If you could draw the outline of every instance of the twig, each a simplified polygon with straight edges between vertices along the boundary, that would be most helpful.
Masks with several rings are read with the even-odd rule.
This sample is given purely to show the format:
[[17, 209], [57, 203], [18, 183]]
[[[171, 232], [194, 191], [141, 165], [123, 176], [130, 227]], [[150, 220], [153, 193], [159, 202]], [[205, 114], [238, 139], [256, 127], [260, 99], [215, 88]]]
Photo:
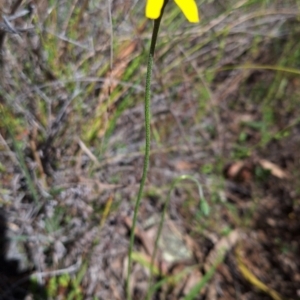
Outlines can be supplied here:
[[15, 13], [15, 12], [22, 1], [18, 1], [12, 9], [12, 15], [6, 16], [7, 15], [2, 15], [2, 18], [4, 22], [0, 22], [0, 31], [4, 31], [3, 32], [2, 34], [7, 33], [20, 34], [21, 32], [30, 30], [34, 28], [35, 27], [21, 28], [16, 28], [9, 22], [14, 20], [32, 13], [32, 10], [28, 9], [25, 9], [19, 12]]
[[7, 27], [8, 30], [6, 31], [9, 32], [14, 33], [19, 35], [19, 33], [11, 24], [6, 16], [3, 16], [3, 18], [4, 22]]
[[77, 140], [77, 141], [79, 145], [83, 152], [85, 152], [88, 156], [95, 164], [98, 167], [100, 167], [100, 164], [97, 158], [88, 148], [79, 137]]

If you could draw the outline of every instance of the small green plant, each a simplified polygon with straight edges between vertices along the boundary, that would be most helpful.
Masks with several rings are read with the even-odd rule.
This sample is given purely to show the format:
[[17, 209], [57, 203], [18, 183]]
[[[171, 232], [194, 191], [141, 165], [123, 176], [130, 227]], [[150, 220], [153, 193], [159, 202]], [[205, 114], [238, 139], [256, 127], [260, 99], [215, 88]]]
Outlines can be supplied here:
[[47, 218], [45, 221], [45, 229], [46, 229], [48, 233], [53, 233], [57, 231], [61, 228], [61, 224], [64, 218], [65, 212], [63, 208], [59, 207], [57, 207], [54, 212], [53, 216], [51, 218]]
[[[156, 255], [158, 247], [159, 240], [161, 235], [165, 218], [167, 210], [168, 209], [171, 198], [171, 194], [175, 188], [178, 183], [185, 180], [189, 180], [193, 182], [197, 185], [199, 197], [200, 199], [200, 204], [199, 211], [205, 216], [209, 215], [210, 210], [209, 206], [204, 197], [202, 187], [198, 180], [193, 176], [187, 175], [183, 175], [181, 176], [180, 176], [174, 180], [165, 203], [160, 221], [158, 230], [156, 238], [154, 250], [152, 254], [150, 268], [151, 266], [150, 273], [149, 286], [151, 286], [152, 282], [153, 270], [154, 262]], [[149, 288], [148, 293], [146, 298], [150, 300], [150, 290]]]
[[[87, 269], [87, 264], [83, 264], [82, 266], [76, 275], [71, 275], [67, 273], [58, 276], [54, 276], [49, 279], [47, 283], [47, 287], [48, 299], [57, 299], [58, 297], [62, 297], [67, 300], [79, 300], [84, 299], [84, 294], [81, 287], [81, 283]], [[34, 278], [30, 281], [33, 283], [36, 282]], [[34, 293], [34, 290], [31, 291]]]
[[[129, 286], [131, 270], [133, 248], [134, 242], [135, 230], [137, 219], [138, 210], [140, 205], [147, 176], [149, 165], [151, 138], [151, 130], [150, 126], [151, 122], [150, 101], [151, 85], [152, 72], [155, 50], [160, 25], [165, 7], [169, 0], [159, 1], [148, 0], [146, 7], [146, 16], [151, 19], [154, 19], [154, 24], [151, 41], [148, 59], [147, 72], [146, 78], [145, 99], [144, 109], [145, 113], [145, 150], [143, 170], [142, 177], [135, 205], [129, 246], [128, 257], [128, 265], [126, 285], [126, 291], [127, 299], [130, 300], [131, 298], [130, 290]], [[198, 10], [196, 4], [193, 0], [188, 2], [181, 0], [175, 3], [177, 3], [189, 21], [195, 23], [199, 22]], [[162, 216], [161, 221], [156, 241], [155, 248], [156, 249], [162, 226], [167, 205], [166, 204]], [[156, 254], [156, 250], [154, 250], [152, 258], [152, 266], [153, 264], [153, 260]], [[208, 209], [206, 205], [201, 209]], [[195, 180], [192, 176], [191, 180]]]

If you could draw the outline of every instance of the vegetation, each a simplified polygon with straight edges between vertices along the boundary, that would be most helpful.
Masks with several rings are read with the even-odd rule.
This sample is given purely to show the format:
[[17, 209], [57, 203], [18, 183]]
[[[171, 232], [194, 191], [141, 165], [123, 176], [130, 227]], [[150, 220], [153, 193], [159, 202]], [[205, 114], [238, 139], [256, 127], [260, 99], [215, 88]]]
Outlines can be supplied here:
[[[138, 215], [128, 288], [133, 299], [299, 299], [300, 195], [300, 139], [300, 80], [299, 2], [295, 0], [272, 0], [214, 1], [202, 0], [197, 2], [202, 21], [195, 25], [187, 22], [177, 6], [168, 4], [162, 21], [155, 54], [151, 93], [151, 129], [152, 137], [149, 171]], [[141, 178], [144, 152], [144, 91], [148, 53], [153, 23], [144, 16], [144, 2], [82, 0], [62, 1], [36, 1], [34, 6], [27, 1], [7, 1], [1, 1], [0, 50], [0, 293], [0, 299], [23, 299], [27, 293], [34, 299], [125, 299], [129, 241], [134, 207]]]

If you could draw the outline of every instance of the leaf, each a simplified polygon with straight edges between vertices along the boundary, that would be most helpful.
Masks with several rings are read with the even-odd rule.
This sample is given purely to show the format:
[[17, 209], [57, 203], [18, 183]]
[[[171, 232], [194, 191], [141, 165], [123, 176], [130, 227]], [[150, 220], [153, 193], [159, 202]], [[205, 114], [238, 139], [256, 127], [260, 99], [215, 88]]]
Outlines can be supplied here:
[[262, 159], [258, 161], [260, 162], [259, 163], [263, 169], [269, 170], [273, 176], [274, 176], [281, 179], [288, 178], [289, 176], [285, 171], [275, 164], [267, 160]]
[[244, 263], [240, 252], [240, 248], [236, 248], [236, 254], [237, 264], [240, 271], [245, 279], [258, 289], [264, 292], [269, 295], [272, 299], [277, 300], [282, 300], [283, 298], [276, 291], [272, 289], [267, 286], [254, 275], [247, 267]]
[[133, 252], [132, 255], [132, 260], [137, 262], [144, 267], [150, 270], [156, 275], [160, 275], [160, 272], [158, 268], [154, 265], [151, 267], [151, 259], [145, 255], [139, 252]]

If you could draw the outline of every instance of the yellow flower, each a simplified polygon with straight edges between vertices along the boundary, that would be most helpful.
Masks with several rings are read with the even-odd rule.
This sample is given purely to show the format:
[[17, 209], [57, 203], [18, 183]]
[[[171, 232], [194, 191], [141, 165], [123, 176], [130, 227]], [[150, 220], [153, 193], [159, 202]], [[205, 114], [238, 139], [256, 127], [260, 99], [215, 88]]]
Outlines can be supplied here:
[[[198, 11], [195, 1], [196, 0], [174, 0], [188, 20], [190, 22], [195, 23], [199, 22], [199, 18]], [[150, 18], [151, 19], [156, 19], [160, 16], [163, 5], [165, 0], [147, 0], [146, 9], [146, 17]]]

